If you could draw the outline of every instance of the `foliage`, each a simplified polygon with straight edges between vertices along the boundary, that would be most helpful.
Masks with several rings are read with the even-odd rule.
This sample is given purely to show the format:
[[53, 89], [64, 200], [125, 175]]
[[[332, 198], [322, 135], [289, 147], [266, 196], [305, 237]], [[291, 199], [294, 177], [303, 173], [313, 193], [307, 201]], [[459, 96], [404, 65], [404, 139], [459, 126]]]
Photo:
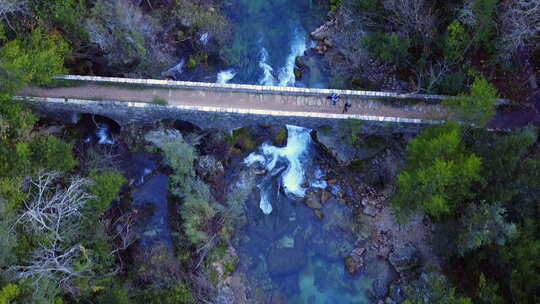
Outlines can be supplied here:
[[398, 65], [404, 65], [406, 62], [409, 55], [408, 50], [410, 46], [410, 40], [399, 37], [396, 33], [390, 33], [376, 32], [368, 35], [364, 38], [363, 43], [364, 45], [373, 56], [379, 57], [383, 61], [392, 63]]
[[107, 290], [104, 294], [100, 295], [97, 299], [97, 303], [100, 304], [129, 304], [133, 302], [129, 299], [128, 290], [126, 287], [116, 286], [112, 286], [111, 288]]
[[476, 19], [477, 24], [473, 27], [477, 30], [476, 31], [472, 39], [474, 44], [477, 48], [483, 46], [489, 51], [493, 49], [492, 38], [495, 33], [496, 25], [496, 19], [495, 21], [497, 6], [499, 0], [478, 0], [473, 2], [472, 3], [472, 11]]
[[520, 233], [519, 237], [511, 241], [505, 246], [500, 247], [501, 255], [501, 260], [505, 265], [507, 276], [505, 279], [508, 284], [516, 303], [538, 303], [540, 297], [538, 288], [540, 285], [540, 272], [537, 270], [540, 269], [540, 241], [537, 236], [537, 224], [531, 220], [527, 220], [519, 229]]
[[459, 254], [462, 255], [475, 249], [484, 246], [495, 244], [502, 246], [511, 238], [516, 235], [517, 230], [515, 225], [506, 221], [504, 217], [506, 210], [497, 204], [488, 204], [483, 202], [476, 204], [470, 204], [466, 209], [460, 220], [457, 245]]
[[[482, 175], [486, 181], [486, 187], [479, 192], [481, 199], [488, 201], [497, 201], [503, 203], [507, 203], [514, 196], [520, 192], [519, 187], [508, 187], [516, 182], [516, 177], [522, 176], [517, 172], [522, 165], [522, 160], [527, 154], [537, 139], [537, 128], [530, 126], [515, 131], [511, 134], [502, 136], [493, 134], [484, 130], [476, 130], [469, 133], [466, 140], [473, 151], [483, 159]], [[526, 169], [527, 173], [523, 172], [527, 178], [527, 183], [530, 183], [529, 176], [531, 173], [530, 169]]]
[[230, 41], [232, 34], [230, 22], [224, 16], [213, 10], [209, 10], [204, 6], [191, 1], [175, 0], [172, 10], [173, 16], [183, 24], [189, 25], [195, 30], [208, 33], [210, 37], [214, 37], [221, 46], [226, 44]]
[[340, 128], [340, 133], [344, 133], [346, 137], [346, 142], [352, 145], [356, 144], [359, 138], [359, 134], [362, 130], [364, 125], [364, 122], [360, 120], [354, 119], [349, 118], [340, 122], [339, 126]]
[[87, 205], [88, 211], [96, 215], [101, 215], [108, 209], [111, 202], [116, 199], [121, 186], [125, 183], [126, 180], [120, 172], [112, 170], [105, 170], [103, 171], [93, 170], [89, 173], [92, 180], [90, 191], [94, 196], [95, 198], [89, 201]]
[[449, 284], [445, 276], [438, 273], [432, 273], [430, 274], [422, 274], [419, 280], [416, 281], [406, 288], [406, 292], [408, 299], [403, 303], [408, 304], [473, 304], [470, 298], [458, 296], [456, 293], [456, 289]]
[[8, 100], [0, 100], [0, 140], [4, 141], [9, 140], [20, 140], [25, 141], [30, 139], [30, 132], [39, 118], [35, 115], [21, 103]]
[[444, 55], [445, 59], [452, 61], [459, 60], [463, 59], [465, 49], [470, 39], [466, 30], [462, 23], [458, 20], [454, 20], [448, 27], [446, 37], [445, 36]]
[[183, 220], [183, 224], [186, 235], [187, 235], [193, 244], [200, 244], [208, 239], [208, 228], [207, 226], [216, 213], [214, 209], [209, 204], [207, 200], [197, 195], [189, 194], [184, 197], [180, 212], [181, 212]]
[[187, 285], [181, 282], [177, 282], [177, 283], [165, 289], [161, 288], [154, 288], [141, 292], [141, 295], [137, 298], [136, 303], [160, 304], [188, 304], [195, 303], [195, 299]]
[[397, 176], [397, 191], [390, 200], [397, 217], [403, 219], [413, 212], [420, 210], [432, 216], [437, 217], [450, 213], [465, 199], [471, 196], [470, 189], [473, 183], [481, 181], [480, 170], [482, 161], [477, 156], [467, 151], [461, 142], [461, 129], [457, 124], [446, 123], [448, 124], [427, 128], [408, 144], [406, 156], [407, 161], [406, 165]]
[[1, 217], [5, 218], [7, 214], [14, 213], [19, 208], [26, 197], [26, 194], [22, 191], [21, 187], [22, 183], [22, 178], [14, 177], [6, 177], [4, 178], [0, 178], [0, 213]]
[[182, 198], [183, 201], [179, 208], [183, 223], [184, 231], [193, 244], [199, 244], [207, 240], [212, 229], [210, 224], [217, 212], [210, 204], [211, 200], [210, 190], [208, 186], [196, 176], [193, 168], [194, 162], [198, 157], [194, 144], [186, 141], [180, 132], [174, 131], [158, 131], [147, 134], [145, 138], [156, 145], [163, 151], [167, 164], [172, 168], [174, 173], [170, 175], [170, 181], [169, 188], [171, 193], [177, 197]]
[[84, 0], [32, 0], [32, 10], [42, 26], [48, 29], [60, 29], [65, 37], [72, 47], [80, 48], [83, 43], [88, 39], [88, 35], [81, 20], [85, 17], [86, 5]]
[[30, 159], [34, 167], [44, 169], [49, 171], [54, 170], [62, 172], [68, 171], [76, 167], [77, 161], [74, 157], [72, 151], [72, 145], [65, 142], [53, 136], [40, 136], [31, 141], [29, 147], [31, 151]]
[[163, 70], [174, 62], [174, 58], [169, 54], [167, 46], [162, 44], [159, 39], [162, 29], [151, 16], [143, 14], [142, 9], [130, 0], [100, 0], [95, 2], [85, 23], [85, 27], [89, 34], [90, 42], [96, 45], [104, 54], [110, 69], [118, 71], [127, 70], [131, 74], [153, 74]]
[[167, 105], [168, 103], [168, 101], [162, 98], [155, 96], [152, 102], [152, 103], [158, 105]]
[[60, 37], [46, 33], [40, 29], [36, 29], [29, 34], [28, 37], [20, 38], [6, 42], [0, 50], [0, 68], [8, 72], [0, 74], [0, 82], [5, 90], [12, 93], [16, 91], [27, 83], [34, 83], [38, 85], [45, 85], [52, 82], [52, 76], [56, 74], [65, 74], [64, 62], [65, 58], [69, 53], [69, 49], [66, 43]]
[[0, 146], [0, 177], [19, 176], [26, 174], [30, 169], [30, 150], [27, 143], [23, 142], [18, 142], [14, 143], [3, 143]]
[[18, 286], [14, 284], [7, 284], [0, 289], [0, 304], [9, 304], [13, 300], [20, 295], [21, 292]]
[[479, 276], [479, 285], [477, 290], [476, 295], [475, 303], [480, 304], [503, 304], [504, 300], [499, 294], [499, 287], [497, 283], [491, 281], [486, 279], [483, 273]]
[[444, 104], [448, 106], [455, 111], [458, 116], [457, 119], [466, 123], [473, 124], [480, 127], [484, 127], [495, 114], [495, 107], [498, 96], [497, 89], [492, 86], [484, 77], [475, 79], [472, 85], [469, 94], [456, 97], [445, 100]]

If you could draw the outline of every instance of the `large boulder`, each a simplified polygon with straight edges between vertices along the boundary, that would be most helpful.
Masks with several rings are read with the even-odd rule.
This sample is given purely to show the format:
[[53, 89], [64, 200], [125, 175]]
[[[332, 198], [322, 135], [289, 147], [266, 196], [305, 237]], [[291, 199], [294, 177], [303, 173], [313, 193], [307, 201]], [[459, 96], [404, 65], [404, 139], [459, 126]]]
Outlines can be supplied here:
[[397, 275], [392, 267], [386, 260], [379, 258], [367, 260], [366, 259], [364, 269], [365, 267], [365, 275], [370, 278], [373, 278], [372, 287], [369, 293], [370, 297], [374, 300], [381, 300], [387, 297], [389, 289], [391, 283], [397, 279]]
[[332, 27], [334, 26], [335, 20], [330, 20], [316, 29], [312, 32], [310, 34], [313, 40], [322, 40], [331, 36], [332, 32]]
[[363, 255], [365, 251], [365, 248], [355, 248], [345, 259], [345, 265], [348, 272], [352, 275], [354, 275], [360, 268], [364, 266], [364, 262]]
[[267, 264], [267, 268], [270, 275], [286, 275], [291, 274], [297, 272], [304, 266], [306, 262], [306, 258], [303, 252], [299, 250], [292, 248], [272, 248], [266, 258]]
[[342, 165], [348, 165], [355, 160], [362, 156], [360, 151], [347, 142], [340, 136], [333, 132], [325, 132], [321, 131], [316, 133], [317, 140], [323, 147], [327, 151]]
[[409, 279], [416, 276], [418, 271], [420, 267], [421, 260], [419, 252], [412, 244], [407, 244], [400, 246], [396, 246], [390, 254], [388, 259], [391, 264], [400, 275], [404, 279]]

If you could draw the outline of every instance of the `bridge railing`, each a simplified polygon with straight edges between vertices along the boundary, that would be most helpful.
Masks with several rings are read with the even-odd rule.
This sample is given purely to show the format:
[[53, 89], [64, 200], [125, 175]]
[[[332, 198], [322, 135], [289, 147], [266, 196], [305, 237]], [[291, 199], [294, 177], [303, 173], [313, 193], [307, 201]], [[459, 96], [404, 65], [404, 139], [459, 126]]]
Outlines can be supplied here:
[[278, 94], [291, 95], [320, 96], [325, 97], [335, 93], [345, 97], [352, 97], [370, 99], [389, 99], [427, 101], [441, 101], [451, 96], [426, 94], [404, 93], [384, 92], [353, 90], [348, 90], [309, 88], [274, 86], [270, 86], [239, 84], [228, 84], [197, 82], [150, 79], [141, 79], [110, 77], [70, 75], [58, 75], [53, 78], [61, 80], [115, 84], [120, 85], [146, 86], [176, 89], [192, 89], [239, 92], [258, 94]]

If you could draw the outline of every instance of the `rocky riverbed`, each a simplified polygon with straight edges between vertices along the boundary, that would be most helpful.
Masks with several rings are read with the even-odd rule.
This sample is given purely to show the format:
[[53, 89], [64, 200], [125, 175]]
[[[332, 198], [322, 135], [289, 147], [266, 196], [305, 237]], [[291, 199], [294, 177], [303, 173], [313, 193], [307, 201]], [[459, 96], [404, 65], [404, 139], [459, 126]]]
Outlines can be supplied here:
[[[404, 144], [408, 139], [407, 135], [378, 132], [363, 135], [353, 144], [346, 139], [350, 134], [345, 131], [328, 134], [323, 130], [310, 130], [289, 126], [262, 126], [239, 129], [231, 136], [176, 121], [163, 121], [149, 126], [127, 126], [115, 134], [106, 134], [111, 140], [97, 147], [106, 148], [120, 160], [119, 168], [129, 179], [120, 208], [122, 214], [134, 214], [134, 243], [126, 258], [135, 262], [140, 280], [152, 282], [177, 278], [185, 271], [176, 256], [180, 254], [178, 233], [182, 233], [180, 214], [176, 213], [178, 201], [170, 196], [167, 180], [170, 170], [159, 153], [143, 138], [150, 132], [180, 132], [186, 137], [194, 136], [199, 138], [195, 168], [196, 174], [209, 185], [216, 204], [229, 204], [233, 196], [239, 205], [233, 230], [229, 232], [228, 240], [201, 257], [200, 264], [206, 271], [202, 275], [211, 283], [216, 303], [371, 303], [375, 301], [400, 302], [404, 286], [418, 278], [428, 265], [437, 266], [438, 262], [427, 243], [431, 234], [431, 224], [420, 216], [402, 226], [396, 223], [389, 206], [389, 198], [393, 191], [392, 181], [403, 160]], [[272, 208], [267, 210], [262, 204], [265, 200]], [[95, 143], [101, 142], [97, 135]]]

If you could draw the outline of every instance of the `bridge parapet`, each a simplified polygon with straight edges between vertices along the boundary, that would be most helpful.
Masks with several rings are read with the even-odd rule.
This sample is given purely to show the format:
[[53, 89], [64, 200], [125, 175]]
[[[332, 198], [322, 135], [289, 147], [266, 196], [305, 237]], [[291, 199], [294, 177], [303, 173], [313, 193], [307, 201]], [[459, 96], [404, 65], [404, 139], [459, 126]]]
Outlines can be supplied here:
[[427, 94], [406, 93], [384, 92], [353, 90], [341, 90], [313, 88], [251, 85], [243, 84], [227, 84], [196, 82], [150, 79], [140, 79], [94, 76], [64, 75], [58, 75], [53, 78], [60, 80], [78, 81], [90, 83], [103, 83], [123, 85], [143, 86], [156, 87], [175, 89], [195, 89], [219, 91], [240, 92], [255, 94], [272, 94], [293, 95], [316, 96], [325, 97], [335, 93], [345, 97], [372, 99], [405, 100], [410, 100], [439, 102], [451, 96]]
[[351, 119], [361, 120], [367, 126], [378, 126], [391, 127], [393, 132], [417, 132], [427, 125], [444, 123], [444, 121], [409, 118], [376, 116], [352, 114], [340, 114], [311, 112], [263, 110], [259, 109], [246, 109], [206, 106], [184, 105], [159, 105], [141, 102], [132, 102], [108, 100], [94, 100], [67, 98], [45, 97], [36, 97], [18, 96], [17, 100], [30, 103], [34, 108], [52, 118], [76, 123], [78, 114], [94, 114], [108, 117], [123, 125], [131, 123], [143, 123], [156, 121], [162, 119], [177, 119], [192, 123], [204, 129], [220, 129], [228, 133], [240, 127], [251, 125], [277, 125], [292, 124], [314, 129], [330, 126], [337, 126], [336, 122]]

